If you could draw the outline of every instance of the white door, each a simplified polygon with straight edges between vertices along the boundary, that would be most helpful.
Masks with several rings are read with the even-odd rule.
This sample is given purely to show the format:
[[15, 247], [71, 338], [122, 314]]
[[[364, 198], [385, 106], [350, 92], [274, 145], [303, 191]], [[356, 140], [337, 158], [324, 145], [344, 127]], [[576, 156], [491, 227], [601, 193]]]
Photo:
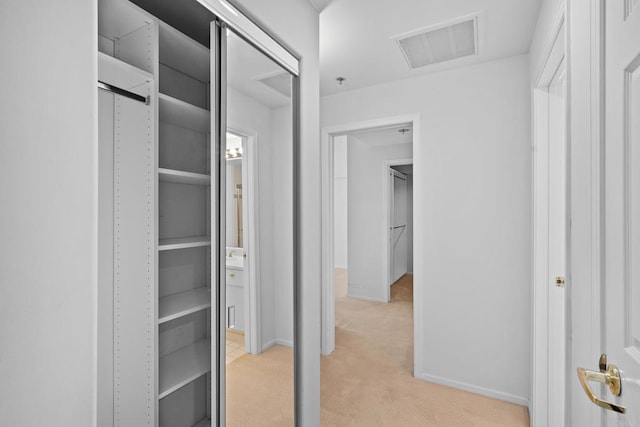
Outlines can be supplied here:
[[[604, 190], [605, 240], [603, 309], [605, 350], [608, 357], [606, 361], [602, 360], [598, 369], [598, 355], [592, 355], [595, 366], [589, 367], [590, 371], [582, 371], [582, 382], [584, 390], [595, 404], [609, 409], [603, 409], [608, 426], [640, 426], [640, 2], [631, 0], [606, 0], [605, 59], [606, 90], [605, 95], [605, 155]], [[613, 386], [615, 394], [607, 387], [600, 387], [597, 382], [615, 383], [615, 371], [612, 365], [616, 365], [620, 369], [621, 385], [620, 396]]]
[[549, 132], [548, 159], [549, 174], [548, 203], [548, 275], [544, 285], [548, 287], [548, 352], [549, 356], [548, 377], [549, 392], [548, 397], [548, 422], [550, 427], [560, 427], [565, 425], [565, 364], [565, 336], [566, 320], [564, 279], [566, 272], [566, 157], [565, 68], [562, 61], [553, 77], [548, 89], [548, 128]]
[[391, 242], [391, 276], [390, 285], [407, 273], [407, 258], [408, 254], [407, 237], [407, 225], [408, 193], [407, 184], [405, 175], [393, 170], [391, 170], [391, 215], [390, 238]]

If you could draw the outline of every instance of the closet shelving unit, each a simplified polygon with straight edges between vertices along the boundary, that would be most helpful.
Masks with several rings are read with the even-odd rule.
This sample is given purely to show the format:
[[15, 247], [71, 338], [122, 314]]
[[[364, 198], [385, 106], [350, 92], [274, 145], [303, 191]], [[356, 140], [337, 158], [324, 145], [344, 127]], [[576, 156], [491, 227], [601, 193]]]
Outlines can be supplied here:
[[[158, 173], [159, 203], [159, 225], [158, 254], [159, 258], [158, 317], [159, 351], [158, 390], [160, 425], [188, 425], [209, 426], [211, 413], [211, 168], [209, 93], [209, 50], [163, 22], [158, 21], [159, 49], [159, 154]], [[182, 417], [177, 424], [176, 417]]]
[[146, 425], [154, 422], [156, 411], [155, 377], [157, 370], [157, 336], [155, 323], [157, 259], [155, 232], [157, 228], [155, 182], [157, 134], [156, 130], [157, 110], [155, 102], [158, 66], [156, 43], [158, 26], [149, 16], [131, 7], [129, 3], [117, 0], [99, 0], [98, 5], [98, 80], [110, 86], [148, 98], [150, 103], [139, 102], [121, 94], [99, 91], [99, 222], [98, 367], [98, 425]]
[[[99, 338], [99, 346], [109, 354], [99, 365], [100, 375], [113, 378], [113, 382], [99, 389], [99, 425], [138, 425], [201, 427], [211, 426], [211, 345], [212, 293], [211, 189], [210, 86], [210, 54], [208, 49], [127, 0], [98, 0], [99, 26], [99, 78], [108, 78], [110, 84], [150, 98], [148, 120], [128, 121], [127, 128], [114, 127], [114, 138], [129, 133], [135, 136], [127, 140], [145, 159], [145, 163], [134, 164], [132, 159], [114, 157], [113, 169], [116, 176], [121, 165], [129, 165], [131, 176], [128, 181], [113, 179], [113, 206], [126, 206], [139, 216], [133, 226], [144, 222], [146, 228], [135, 238], [122, 234], [122, 242], [118, 241], [117, 217], [114, 223], [114, 254], [125, 243], [133, 248], [143, 235], [146, 247], [129, 251], [128, 258], [113, 256], [113, 272], [123, 271], [120, 284], [113, 278], [110, 299], [114, 315], [100, 317], [107, 335]], [[127, 200], [118, 198], [120, 188], [131, 195]], [[145, 145], [135, 137], [145, 135]]]

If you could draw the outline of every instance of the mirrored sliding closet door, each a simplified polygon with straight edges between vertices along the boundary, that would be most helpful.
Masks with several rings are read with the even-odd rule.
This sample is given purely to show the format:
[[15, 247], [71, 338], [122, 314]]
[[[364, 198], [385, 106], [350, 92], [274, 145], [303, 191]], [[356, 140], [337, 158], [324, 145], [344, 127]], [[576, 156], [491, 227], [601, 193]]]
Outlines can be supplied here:
[[226, 78], [223, 101], [224, 117], [226, 122], [221, 149], [224, 168], [224, 214], [225, 218], [224, 259], [224, 306], [225, 324], [222, 330], [224, 349], [225, 392], [226, 400], [224, 411], [227, 426], [294, 425], [294, 256], [293, 129], [292, 74], [229, 28], [222, 28], [225, 48], [220, 52], [226, 57], [222, 64]]

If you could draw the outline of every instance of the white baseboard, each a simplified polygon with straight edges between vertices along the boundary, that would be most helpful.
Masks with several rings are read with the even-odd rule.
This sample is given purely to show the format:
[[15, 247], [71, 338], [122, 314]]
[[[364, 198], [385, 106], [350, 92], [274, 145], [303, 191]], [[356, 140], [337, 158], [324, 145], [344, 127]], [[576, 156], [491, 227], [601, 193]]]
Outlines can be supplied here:
[[529, 407], [529, 399], [519, 396], [470, 384], [440, 377], [424, 373], [417, 375], [418, 379], [438, 384], [443, 385], [462, 390], [481, 395], [512, 403], [527, 407]]
[[350, 298], [362, 300], [367, 301], [383, 303], [387, 303], [387, 301], [383, 299], [372, 297], [357, 295], [352, 294], [347, 291], [347, 295], [346, 296]]
[[261, 352], [263, 352], [267, 350], [276, 344], [276, 340], [274, 339], [269, 341], [262, 346]]
[[275, 344], [276, 344], [284, 346], [291, 348], [293, 348], [293, 342], [292, 340], [277, 339], [275, 340]]
[[278, 339], [280, 338], [271, 340], [263, 345], [261, 352], [263, 352], [267, 350], [277, 344], [278, 345], [287, 346], [285, 347], [293, 348], [293, 341], [291, 340]]

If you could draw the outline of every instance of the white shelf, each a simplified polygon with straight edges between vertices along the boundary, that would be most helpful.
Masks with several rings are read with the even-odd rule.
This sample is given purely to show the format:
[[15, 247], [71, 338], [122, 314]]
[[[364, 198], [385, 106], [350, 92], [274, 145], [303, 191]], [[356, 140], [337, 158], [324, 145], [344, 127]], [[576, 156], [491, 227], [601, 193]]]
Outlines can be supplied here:
[[198, 247], [211, 245], [211, 238], [208, 236], [199, 236], [195, 237], [178, 238], [168, 239], [160, 239], [159, 244], [158, 250], [160, 251], [182, 249]]
[[161, 21], [159, 23], [159, 48], [160, 62], [183, 73], [193, 77], [203, 82], [208, 82], [210, 79], [210, 54], [209, 49], [201, 45], [182, 33]]
[[159, 400], [210, 371], [210, 340], [202, 340], [160, 358], [159, 367]]
[[143, 84], [154, 80], [153, 75], [141, 69], [101, 52], [98, 52], [98, 80], [108, 84], [146, 96], [147, 94], [143, 92], [147, 89], [144, 87], [138, 88]]
[[164, 297], [159, 299], [159, 316], [158, 323], [164, 323], [168, 321], [211, 307], [211, 291], [207, 288], [199, 288]]
[[167, 182], [183, 184], [200, 185], [210, 185], [211, 181], [210, 175], [181, 171], [172, 169], [158, 168], [159, 178], [160, 182]]
[[99, 34], [107, 37], [112, 40], [118, 37], [124, 36], [147, 24], [152, 18], [147, 15], [138, 8], [133, 6], [131, 3], [119, 0], [102, 0], [98, 2], [98, 19], [99, 17], [98, 28]]
[[159, 94], [159, 101], [160, 105], [159, 112], [159, 118], [161, 122], [165, 122], [177, 126], [194, 130], [205, 134], [210, 132], [210, 113], [209, 111], [185, 102], [164, 94]]

